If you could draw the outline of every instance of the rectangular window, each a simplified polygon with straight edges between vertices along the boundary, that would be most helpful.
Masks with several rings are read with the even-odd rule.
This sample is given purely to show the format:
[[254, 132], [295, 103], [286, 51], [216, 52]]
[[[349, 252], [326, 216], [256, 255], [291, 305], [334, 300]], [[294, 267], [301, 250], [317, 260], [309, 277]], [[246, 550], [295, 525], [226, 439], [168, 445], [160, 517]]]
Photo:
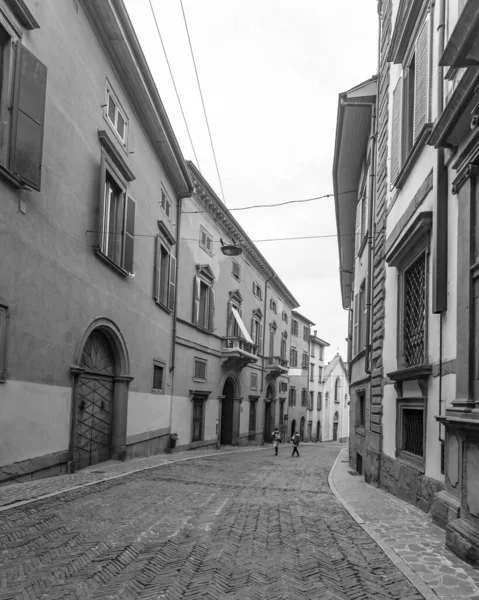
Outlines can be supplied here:
[[360, 352], [365, 348], [366, 344], [366, 297], [365, 280], [363, 282], [360, 289], [359, 296], [359, 304], [358, 308], [359, 312], [358, 316], [359, 322], [358, 331], [359, 338], [358, 347]]
[[241, 268], [239, 263], [233, 260], [232, 263], [232, 274], [239, 282], [240, 280]]
[[298, 336], [299, 329], [299, 325], [297, 320], [293, 319], [292, 318], [291, 334], [294, 336]]
[[302, 368], [304, 369], [308, 369], [309, 365], [309, 356], [308, 352], [303, 352], [302, 355]]
[[315, 366], [316, 365], [312, 364], [310, 366], [310, 381], [314, 381], [314, 376]]
[[288, 359], [287, 358], [287, 341], [283, 334], [281, 341], [281, 358], [284, 360]]
[[321, 392], [317, 392], [317, 410], [321, 410], [322, 408], [322, 394]]
[[7, 334], [8, 312], [8, 307], [4, 305], [0, 305], [0, 383], [5, 382], [6, 378], [6, 360]]
[[287, 323], [288, 323], [288, 315], [286, 311], [282, 311], [282, 320]]
[[424, 427], [422, 410], [408, 409], [403, 409], [402, 422], [402, 450], [423, 458], [423, 431]]
[[168, 196], [164, 189], [162, 189], [161, 192], [161, 199], [160, 204], [161, 208], [164, 212], [168, 220], [171, 220], [171, 201]]
[[200, 282], [200, 288], [199, 311], [199, 318], [198, 325], [206, 329], [208, 328], [209, 301], [209, 287], [205, 282]]
[[425, 253], [422, 253], [404, 272], [402, 276], [403, 284], [402, 321], [403, 325], [402, 330], [402, 354], [405, 367], [409, 367], [423, 364], [425, 360], [426, 307], [426, 268]]
[[164, 308], [171, 310], [174, 308], [176, 281], [176, 259], [171, 252], [171, 246], [167, 244], [163, 237], [158, 235], [156, 239], [155, 262], [154, 285], [154, 298], [156, 302]]
[[209, 267], [196, 266], [199, 274], [194, 277], [193, 286], [193, 301], [192, 320], [193, 324], [206, 330], [213, 332], [215, 328], [214, 320], [215, 314], [215, 292], [213, 288], [214, 277]]
[[365, 425], [366, 420], [365, 413], [365, 393], [363, 392], [357, 394], [357, 402], [358, 400], [357, 409], [357, 426], [362, 427], [366, 426]]
[[126, 114], [121, 107], [118, 99], [109, 85], [107, 85], [106, 96], [106, 106], [105, 108], [107, 120], [115, 134], [119, 139], [123, 146], [126, 146], [127, 141], [128, 121]]
[[193, 400], [193, 417], [192, 438], [192, 442], [203, 441], [204, 421], [204, 400], [195, 398]]
[[322, 382], [323, 376], [323, 368], [324, 367], [320, 366], [318, 368], [318, 381], [321, 382]]
[[308, 408], [308, 410], [312, 411], [314, 406], [314, 393], [312, 390], [310, 393], [310, 400]]
[[206, 373], [207, 361], [202, 359], [195, 359], [194, 364], [194, 378], [195, 380], [206, 381]]
[[282, 393], [286, 393], [288, 390], [288, 383], [285, 381], [280, 381], [279, 384], [279, 392]]
[[303, 407], [307, 406], [307, 391], [304, 387], [301, 391], [301, 406]]
[[276, 314], [277, 312], [277, 304], [275, 300], [274, 299], [270, 299], [270, 308], [272, 312]]
[[261, 301], [263, 296], [262, 289], [258, 283], [254, 282], [253, 283], [253, 294], [258, 298], [259, 298]]
[[250, 388], [253, 390], [257, 390], [258, 384], [258, 375], [255, 373], [251, 373]]
[[309, 341], [310, 330], [308, 326], [303, 326], [303, 340], [305, 341]]
[[290, 387], [289, 394], [289, 406], [296, 406], [296, 388], [294, 387]]
[[[263, 347], [262, 349], [263, 333], [263, 325], [258, 316], [253, 316], [251, 326], [251, 337], [254, 343], [257, 347], [259, 353], [262, 353]], [[255, 310], [253, 314], [257, 314]]]
[[323, 346], [319, 346], [319, 358], [320, 360], [324, 360], [324, 348]]
[[[200, 247], [204, 250], [210, 255], [212, 255], [213, 249], [213, 239], [211, 234], [202, 226], [200, 228], [200, 236], [199, 243]], [[233, 272], [234, 275], [234, 269]]]
[[1, 174], [18, 188], [24, 184], [40, 192], [41, 184], [42, 158], [45, 114], [47, 75], [47, 68], [28, 50], [23, 45], [2, 15], [2, 24], [0, 24], [0, 158]]
[[153, 393], [164, 393], [165, 386], [165, 382], [164, 378], [165, 374], [165, 363], [155, 360], [154, 359], [153, 370], [153, 390], [152, 388]]
[[311, 357], [315, 357], [315, 345], [313, 344], [311, 344], [311, 351], [310, 353]]
[[249, 432], [254, 432], [256, 429], [256, 422], [257, 404], [257, 400], [250, 400], [250, 404], [249, 423]]
[[290, 366], [293, 367], [297, 367], [298, 363], [298, 356], [297, 349], [295, 348], [291, 348], [290, 351]]

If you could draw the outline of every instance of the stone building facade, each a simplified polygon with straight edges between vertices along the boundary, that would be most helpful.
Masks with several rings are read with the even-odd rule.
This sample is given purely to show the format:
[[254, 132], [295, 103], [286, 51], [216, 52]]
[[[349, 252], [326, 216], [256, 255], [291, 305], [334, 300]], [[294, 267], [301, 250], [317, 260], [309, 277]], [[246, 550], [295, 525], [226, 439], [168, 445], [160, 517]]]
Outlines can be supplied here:
[[336, 354], [330, 362], [324, 367], [323, 392], [323, 400], [321, 413], [321, 441], [326, 442], [334, 441], [345, 442], [349, 441], [350, 423], [350, 404], [348, 370], [340, 355]]
[[[323, 433], [322, 428], [323, 423], [322, 421], [324, 397], [323, 388], [324, 377], [325, 353], [326, 349], [330, 344], [318, 337], [316, 329], [313, 333], [310, 337], [310, 354], [309, 377], [309, 396], [307, 416], [308, 430], [311, 429], [311, 434], [307, 439], [312, 442], [321, 442]], [[311, 422], [311, 427], [308, 426]]]

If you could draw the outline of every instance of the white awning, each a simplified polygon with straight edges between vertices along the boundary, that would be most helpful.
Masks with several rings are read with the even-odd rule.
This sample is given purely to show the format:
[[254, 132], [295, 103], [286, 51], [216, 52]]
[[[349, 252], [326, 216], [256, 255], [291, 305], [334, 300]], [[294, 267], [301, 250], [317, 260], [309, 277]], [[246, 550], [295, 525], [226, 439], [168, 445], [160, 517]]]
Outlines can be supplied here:
[[247, 342], [252, 343], [254, 343], [250, 336], [250, 335], [238, 311], [235, 307], [232, 307], [232, 311], [234, 316], [243, 335]]

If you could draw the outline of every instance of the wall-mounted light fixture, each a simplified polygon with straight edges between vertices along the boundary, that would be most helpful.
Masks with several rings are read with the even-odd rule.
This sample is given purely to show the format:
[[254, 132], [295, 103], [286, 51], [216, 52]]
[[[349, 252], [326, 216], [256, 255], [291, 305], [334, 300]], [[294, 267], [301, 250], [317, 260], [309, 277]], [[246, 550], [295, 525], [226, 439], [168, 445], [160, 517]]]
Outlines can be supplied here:
[[227, 245], [226, 246], [221, 238], [220, 237], [221, 249], [222, 253], [227, 256], [237, 256], [242, 254], [242, 248], [234, 244], [234, 240], [233, 239], [233, 244]]

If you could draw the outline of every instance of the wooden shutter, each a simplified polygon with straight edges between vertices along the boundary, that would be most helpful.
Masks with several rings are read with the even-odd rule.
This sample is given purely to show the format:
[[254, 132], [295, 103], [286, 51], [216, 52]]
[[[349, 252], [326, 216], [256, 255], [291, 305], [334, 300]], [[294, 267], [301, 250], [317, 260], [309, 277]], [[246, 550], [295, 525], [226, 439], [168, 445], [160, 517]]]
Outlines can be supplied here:
[[10, 170], [36, 191], [40, 191], [44, 125], [46, 93], [47, 69], [32, 53], [18, 42], [18, 49], [12, 117], [12, 133], [10, 153]]
[[391, 152], [390, 175], [390, 183], [394, 184], [402, 166], [402, 107], [403, 85], [403, 80], [401, 77], [396, 85], [393, 94], [392, 117], [391, 140]]
[[428, 119], [429, 89], [429, 20], [426, 19], [416, 41], [415, 64], [414, 99], [414, 125], [413, 142], [416, 141]]
[[160, 271], [161, 267], [161, 242], [160, 237], [158, 234], [155, 240], [155, 253], [154, 276], [154, 284], [153, 295], [154, 299], [158, 302], [160, 299], [160, 287], [161, 275]]
[[353, 319], [354, 317], [353, 334], [353, 355], [357, 354], [359, 350], [359, 310], [359, 296], [357, 293], [354, 297], [354, 312]]
[[193, 294], [192, 317], [192, 322], [194, 325], [198, 325], [199, 319], [200, 297], [200, 280], [198, 276], [195, 276], [193, 282]]
[[259, 342], [258, 353], [261, 354], [263, 353], [263, 325], [261, 322], [259, 325]]
[[209, 331], [214, 331], [214, 327], [215, 305], [215, 292], [214, 290], [211, 286], [209, 289], [209, 308], [208, 323], [208, 327]]
[[359, 250], [361, 243], [361, 223], [362, 211], [361, 213], [362, 207], [362, 200], [359, 200], [356, 207], [356, 213], [355, 236], [355, 256], [358, 256]]
[[170, 254], [169, 267], [169, 278], [168, 301], [168, 308], [172, 310], [174, 309], [175, 298], [176, 284], [176, 263], [177, 265], [176, 257]]
[[227, 307], [227, 326], [226, 333], [227, 337], [233, 335], [234, 329], [234, 316], [232, 310], [232, 305], [231, 301], [229, 301]]
[[366, 334], [367, 315], [366, 296], [366, 291], [364, 287], [361, 291], [362, 298], [362, 302], [361, 313], [360, 317], [362, 321], [361, 324], [361, 349], [365, 348], [367, 339]]
[[269, 355], [271, 357], [275, 356], [274, 355], [274, 333], [271, 329], [270, 334]]
[[135, 220], [136, 202], [130, 197], [128, 197], [125, 207], [124, 232], [123, 233], [123, 267], [128, 273], [133, 273], [134, 257], [134, 246], [135, 224]]

